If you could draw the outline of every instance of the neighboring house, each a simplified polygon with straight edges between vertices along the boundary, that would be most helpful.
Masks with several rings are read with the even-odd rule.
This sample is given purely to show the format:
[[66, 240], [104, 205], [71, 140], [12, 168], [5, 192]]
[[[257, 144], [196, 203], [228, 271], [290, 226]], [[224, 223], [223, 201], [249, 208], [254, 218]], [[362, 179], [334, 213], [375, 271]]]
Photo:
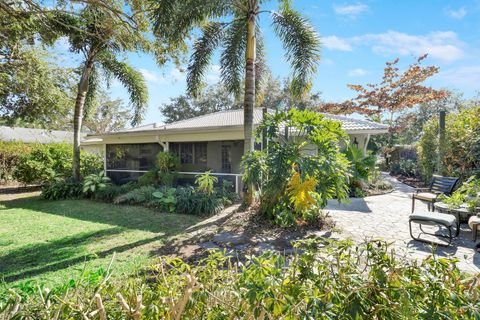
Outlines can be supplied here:
[[0, 126], [0, 141], [7, 141], [11, 142], [16, 141], [16, 142], [33, 143], [49, 144], [50, 143], [73, 143], [73, 132], [54, 130], [27, 128], [16, 127]]
[[[102, 134], [89, 134], [82, 142], [82, 148], [102, 154], [105, 160], [105, 169], [108, 175], [114, 181], [120, 183], [136, 179], [154, 166], [155, 156], [160, 151], [170, 151], [179, 155], [182, 165], [181, 170], [183, 175], [194, 175], [199, 172], [209, 170], [221, 177], [227, 177], [235, 182], [236, 190], [239, 190], [241, 172], [240, 163], [243, 152], [244, 137], [243, 126], [243, 109], [218, 112], [168, 124], [150, 124], [121, 131]], [[350, 137], [352, 143], [365, 150], [371, 135], [387, 133], [387, 126], [378, 123], [342, 116], [324, 114], [328, 118], [342, 122], [342, 127]], [[262, 118], [262, 110], [257, 108], [254, 112], [254, 125], [258, 125]], [[317, 152], [310, 147], [308, 152]]]

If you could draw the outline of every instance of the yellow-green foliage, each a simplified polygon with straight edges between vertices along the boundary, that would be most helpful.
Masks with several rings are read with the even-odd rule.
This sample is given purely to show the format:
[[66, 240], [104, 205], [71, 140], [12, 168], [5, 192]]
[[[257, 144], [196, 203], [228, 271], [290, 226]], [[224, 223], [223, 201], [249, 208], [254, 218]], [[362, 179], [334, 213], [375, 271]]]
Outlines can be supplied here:
[[30, 153], [33, 148], [36, 146], [32, 144], [28, 144], [17, 142], [6, 142], [0, 141], [0, 180], [7, 181], [13, 180], [13, 173], [20, 161], [20, 157], [25, 154]]
[[[480, 107], [474, 107], [463, 110], [457, 114], [447, 114], [446, 121], [445, 145], [444, 147], [445, 153], [442, 165], [442, 170], [441, 174], [446, 175], [457, 176], [465, 179], [470, 176], [480, 174]], [[419, 144], [418, 149], [420, 169], [423, 177], [428, 181], [437, 170], [437, 163], [439, 143], [438, 138], [438, 133], [439, 127], [437, 118], [431, 118], [424, 127], [424, 133]]]

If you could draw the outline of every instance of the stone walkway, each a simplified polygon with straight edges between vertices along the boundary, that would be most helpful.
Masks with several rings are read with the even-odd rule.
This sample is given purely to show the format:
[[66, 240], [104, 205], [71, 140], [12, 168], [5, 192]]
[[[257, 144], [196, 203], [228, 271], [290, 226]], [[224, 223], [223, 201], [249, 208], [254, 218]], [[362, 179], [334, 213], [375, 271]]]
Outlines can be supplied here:
[[[355, 241], [360, 242], [367, 239], [380, 238], [393, 242], [397, 253], [415, 259], [423, 259], [432, 253], [432, 246], [412, 240], [409, 234], [408, 217], [411, 211], [411, 198], [412, 188], [385, 174], [384, 178], [388, 180], [394, 185], [395, 189], [392, 193], [376, 196], [367, 197], [363, 199], [353, 197], [348, 204], [339, 204], [335, 202], [330, 202], [326, 209], [335, 221], [340, 230], [340, 238], [351, 238]], [[462, 270], [470, 272], [480, 272], [480, 254], [476, 254], [474, 248], [475, 243], [471, 239], [471, 232], [467, 224], [462, 224], [459, 237], [455, 239], [450, 247], [436, 247], [436, 254], [440, 256], [455, 256], [460, 260], [458, 265]], [[416, 206], [416, 211], [427, 210], [427, 206], [417, 201]]]

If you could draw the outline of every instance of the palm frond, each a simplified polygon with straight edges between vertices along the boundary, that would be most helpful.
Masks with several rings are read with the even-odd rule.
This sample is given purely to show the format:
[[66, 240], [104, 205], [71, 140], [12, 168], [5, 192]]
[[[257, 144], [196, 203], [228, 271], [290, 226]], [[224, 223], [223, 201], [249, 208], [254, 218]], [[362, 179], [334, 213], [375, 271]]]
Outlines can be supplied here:
[[221, 78], [223, 83], [229, 92], [234, 94], [237, 99], [239, 98], [240, 94], [243, 75], [245, 68], [246, 32], [246, 18], [244, 19], [235, 19], [225, 31], [225, 35], [223, 43], [224, 50], [223, 50], [220, 61], [221, 67]]
[[263, 100], [264, 91], [266, 84], [268, 80], [268, 68], [266, 62], [266, 58], [264, 40], [263, 35], [259, 27], [257, 27], [256, 34], [256, 50], [255, 73], [255, 83], [256, 101], [257, 105], [261, 104]]
[[142, 74], [126, 63], [122, 61], [118, 61], [114, 55], [108, 54], [103, 54], [99, 56], [99, 61], [104, 69], [114, 77], [121, 82], [124, 87], [128, 90], [130, 97], [130, 102], [134, 110], [134, 116], [131, 125], [137, 125], [142, 120], [147, 107], [148, 95], [148, 91], [145, 80]]
[[202, 85], [202, 80], [205, 72], [210, 62], [213, 53], [219, 44], [223, 33], [223, 24], [218, 22], [213, 22], [205, 25], [202, 29], [202, 36], [195, 42], [193, 51], [187, 71], [187, 90], [193, 97], [197, 96]]
[[232, 4], [235, 0], [184, 0], [180, 1], [164, 0], [157, 0], [153, 4], [151, 17], [156, 35], [174, 42], [185, 39], [190, 31], [194, 28], [201, 26], [206, 20], [222, 17], [231, 13]]
[[320, 58], [320, 40], [317, 33], [310, 23], [297, 12], [292, 9], [288, 5], [284, 5], [279, 13], [273, 13], [273, 19], [274, 31], [281, 40], [286, 51], [286, 56], [291, 65], [293, 70], [291, 86], [293, 96], [301, 96], [307, 92], [311, 86], [311, 77], [315, 74], [318, 62]]

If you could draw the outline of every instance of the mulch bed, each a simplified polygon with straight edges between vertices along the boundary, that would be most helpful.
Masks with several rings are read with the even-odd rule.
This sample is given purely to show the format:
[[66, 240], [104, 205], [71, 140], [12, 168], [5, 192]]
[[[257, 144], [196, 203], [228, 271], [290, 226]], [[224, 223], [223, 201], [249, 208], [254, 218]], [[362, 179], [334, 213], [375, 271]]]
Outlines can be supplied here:
[[25, 193], [37, 191], [41, 189], [41, 185], [26, 185], [13, 182], [7, 182], [9, 183], [4, 183], [0, 184], [0, 194], [10, 194]]

